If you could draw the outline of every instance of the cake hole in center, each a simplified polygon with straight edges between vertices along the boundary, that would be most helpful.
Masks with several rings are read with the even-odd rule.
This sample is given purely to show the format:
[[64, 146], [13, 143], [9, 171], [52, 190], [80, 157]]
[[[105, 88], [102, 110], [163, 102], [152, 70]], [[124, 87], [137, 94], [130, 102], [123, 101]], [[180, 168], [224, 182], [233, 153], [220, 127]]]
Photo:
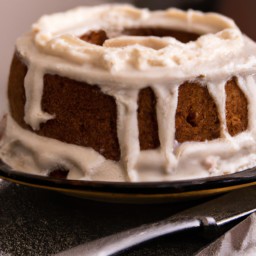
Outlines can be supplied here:
[[196, 41], [200, 36], [199, 34], [183, 31], [170, 29], [164, 28], [140, 27], [142, 28], [128, 28], [124, 29], [122, 33], [123, 35], [140, 36], [154, 36], [162, 38], [163, 37], [172, 37], [183, 43], [187, 43], [191, 41]]
[[[197, 40], [201, 35], [194, 33], [183, 31], [164, 28], [140, 27], [142, 28], [126, 28], [122, 31], [120, 32], [120, 36], [124, 35], [131, 36], [145, 36], [143, 37], [151, 36], [160, 37], [158, 38], [167, 37], [172, 37], [183, 43], [188, 43], [188, 42]], [[99, 31], [91, 31], [81, 36], [80, 39], [93, 44], [102, 46], [106, 40], [110, 39], [107, 35], [106, 31], [102, 30], [97, 30]]]

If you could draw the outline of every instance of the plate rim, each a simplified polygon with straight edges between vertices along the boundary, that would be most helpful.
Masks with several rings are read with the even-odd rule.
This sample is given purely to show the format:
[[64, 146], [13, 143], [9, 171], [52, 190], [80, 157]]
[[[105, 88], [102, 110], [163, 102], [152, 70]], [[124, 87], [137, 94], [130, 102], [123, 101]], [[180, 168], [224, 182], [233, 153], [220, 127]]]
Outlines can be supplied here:
[[148, 195], [163, 194], [175, 194], [209, 190], [240, 186], [247, 186], [256, 182], [256, 167], [252, 168], [232, 174], [197, 179], [174, 181], [152, 182], [138, 182], [134, 183], [126, 182], [88, 181], [84, 180], [74, 180], [60, 179], [39, 175], [16, 171], [7, 165], [0, 159], [0, 178], [19, 183], [24, 183], [31, 186], [42, 187], [50, 189], [70, 191], [84, 191], [108, 193], [117, 193], [133, 195], [142, 194]]

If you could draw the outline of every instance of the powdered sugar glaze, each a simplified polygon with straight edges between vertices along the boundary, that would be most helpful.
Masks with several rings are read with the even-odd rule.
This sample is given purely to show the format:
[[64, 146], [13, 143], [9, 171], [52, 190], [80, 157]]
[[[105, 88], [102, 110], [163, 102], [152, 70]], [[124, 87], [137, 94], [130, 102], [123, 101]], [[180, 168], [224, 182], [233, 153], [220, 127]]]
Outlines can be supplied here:
[[[118, 111], [118, 136], [121, 152], [121, 162], [109, 161], [93, 149], [64, 143], [56, 140], [39, 136], [18, 126], [9, 114], [4, 134], [0, 144], [0, 156], [15, 169], [45, 176], [55, 166], [61, 164], [70, 170], [68, 178], [73, 179], [116, 181], [156, 181], [190, 179], [220, 175], [240, 171], [256, 164], [256, 82], [255, 78], [256, 66], [256, 44], [242, 33], [231, 19], [212, 13], [207, 14], [190, 10], [186, 12], [176, 9], [152, 12], [146, 9], [138, 9], [128, 5], [104, 5], [97, 7], [82, 7], [66, 12], [43, 17], [33, 25], [32, 31], [18, 40], [16, 46], [17, 50], [28, 67], [28, 72], [25, 79], [26, 102], [24, 121], [35, 130], [40, 129], [40, 124], [57, 117], [42, 111], [41, 102], [43, 91], [43, 78], [45, 74], [55, 74], [91, 84], [97, 84], [105, 94], [113, 96], [116, 100]], [[186, 81], [198, 81], [205, 85], [217, 105], [221, 126], [221, 138], [203, 142], [187, 142], [179, 144], [175, 140], [175, 115], [177, 106], [179, 86]], [[157, 99], [157, 115], [159, 131], [160, 149], [140, 151], [137, 115], [139, 90], [148, 86], [152, 87]], [[249, 124], [247, 130], [234, 137], [230, 136], [227, 129], [225, 107], [226, 102], [225, 87], [227, 81], [235, 75], [239, 86], [247, 99]], [[198, 33], [202, 35], [195, 41], [184, 44], [171, 37], [145, 37], [123, 36], [119, 33], [125, 28], [152, 26]], [[78, 38], [89, 31], [104, 29], [110, 38], [101, 46], [93, 45]]]

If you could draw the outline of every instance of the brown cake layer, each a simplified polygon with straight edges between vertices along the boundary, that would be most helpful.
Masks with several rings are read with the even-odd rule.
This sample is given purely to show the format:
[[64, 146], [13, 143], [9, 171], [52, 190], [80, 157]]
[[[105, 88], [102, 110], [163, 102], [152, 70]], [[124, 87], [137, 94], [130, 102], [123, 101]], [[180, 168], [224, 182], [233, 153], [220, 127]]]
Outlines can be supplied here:
[[62, 179], [66, 179], [69, 173], [69, 170], [66, 170], [61, 167], [56, 167], [55, 169], [51, 171], [50, 169], [48, 176], [53, 178]]
[[49, 121], [45, 124], [41, 125], [41, 128], [38, 133], [40, 135], [53, 138], [69, 143], [87, 147], [91, 147], [108, 159], [119, 160], [120, 156], [119, 143], [117, 137], [117, 128], [116, 124], [117, 116], [117, 108], [114, 98], [103, 93], [98, 86], [90, 85], [55, 75], [50, 75], [48, 74], [44, 76], [44, 90], [42, 102], [42, 107], [45, 112], [56, 115], [57, 118]]
[[[91, 85], [55, 75], [46, 74], [44, 78], [44, 90], [42, 102], [43, 110], [51, 114], [55, 114], [56, 118], [42, 125], [37, 134], [56, 139], [69, 143], [87, 147], [91, 147], [107, 158], [118, 161], [120, 158], [120, 150], [117, 135], [117, 107], [114, 98], [103, 93], [97, 85]], [[176, 140], [180, 142], [191, 141], [198, 141], [211, 140], [220, 137], [220, 123], [216, 106], [208, 91], [206, 86], [193, 82], [186, 82], [180, 86], [176, 116]], [[156, 104], [157, 100], [152, 89], [149, 87], [140, 91], [138, 99], [138, 120], [140, 145], [142, 150], [158, 148], [160, 144], [158, 134], [158, 130], [156, 110]], [[15, 54], [13, 60], [10, 73], [8, 93], [11, 113], [16, 122], [24, 128], [31, 130], [29, 126], [24, 123], [24, 109], [26, 100], [24, 86], [24, 79], [27, 72], [27, 67], [22, 61], [19, 55]], [[247, 129], [248, 123], [248, 119], [247, 100], [237, 85], [237, 80], [234, 78], [227, 82], [226, 89], [227, 96], [226, 101], [226, 112], [228, 131], [233, 136]]]
[[190, 141], [202, 141], [215, 139], [220, 137], [220, 125], [217, 108], [214, 101], [210, 95], [208, 91], [206, 86], [203, 86], [199, 83], [186, 82], [180, 86], [179, 90], [178, 105], [176, 113], [176, 137], [177, 141], [181, 142]]
[[226, 114], [228, 131], [232, 137], [233, 136], [234, 136], [241, 132], [246, 130], [248, 126], [248, 107], [247, 109], [248, 104], [247, 100], [244, 95], [240, 88], [237, 85], [237, 80], [238, 79], [234, 78], [227, 82], [226, 88], [225, 86], [226, 92]]
[[16, 53], [13, 58], [10, 71], [8, 87], [8, 95], [10, 111], [14, 120], [24, 128], [28, 128], [24, 121], [24, 114], [25, 116], [24, 108], [26, 100], [25, 92], [24, 87], [24, 80], [28, 70], [26, 65], [21, 61], [21, 57]]
[[[56, 115], [57, 118], [49, 121], [46, 124], [42, 124], [37, 134], [69, 143], [87, 147], [91, 147], [107, 158], [118, 161], [120, 158], [120, 151], [117, 136], [116, 120], [117, 118], [117, 110], [115, 100], [113, 97], [106, 95], [100, 90], [98, 86], [93, 86], [55, 75], [46, 74], [44, 78], [44, 90], [42, 102], [42, 109], [48, 113]], [[9, 96], [10, 109], [13, 117], [23, 128], [31, 129], [24, 121], [25, 92], [24, 87], [24, 81], [27, 70], [26, 65], [22, 63], [17, 53], [12, 60], [11, 71], [9, 82], [9, 88], [8, 92]]]
[[109, 39], [108, 38], [106, 32], [104, 30], [101, 30], [97, 31], [91, 31], [90, 33], [86, 33], [79, 38], [85, 41], [93, 44], [100, 45], [102, 46], [104, 44], [105, 40]]
[[152, 89], [150, 88], [146, 88], [141, 90], [139, 94], [138, 107], [138, 118], [139, 136], [140, 146], [141, 150], [154, 149], [159, 147], [160, 145], [158, 133], [158, 127], [156, 109], [156, 98], [154, 93]]
[[[117, 160], [121, 157], [117, 137], [116, 124], [117, 112], [114, 98], [103, 94], [97, 86], [93, 86], [66, 78], [54, 75], [46, 75], [44, 79], [44, 94], [42, 103], [44, 111], [56, 115], [56, 119], [49, 121], [42, 126], [38, 134], [74, 144], [93, 148], [109, 159]], [[198, 141], [211, 140], [220, 137], [220, 125], [216, 106], [206, 87], [196, 83], [186, 82], [180, 86], [177, 111], [176, 116], [176, 138], [179, 142], [190, 141]], [[157, 148], [160, 145], [158, 135], [156, 111], [156, 99], [152, 89], [146, 88], [140, 91], [139, 98], [138, 119], [141, 150]], [[237, 85], [236, 79], [229, 80], [226, 87], [227, 99], [226, 108], [228, 130], [232, 136], [244, 131], [248, 126], [247, 102], [245, 97]], [[12, 116], [23, 127], [27, 129], [29, 128], [24, 121], [24, 109], [25, 101], [24, 80], [27, 70], [26, 66], [21, 61], [19, 57], [15, 54], [12, 65], [9, 86], [9, 98]]]
[[[220, 137], [220, 123], [216, 106], [206, 87], [196, 83], [189, 83], [187, 82], [180, 86], [179, 91], [178, 105], [176, 115], [176, 138], [178, 142], [193, 141], [202, 141], [215, 139]], [[238, 86], [236, 77], [228, 81], [225, 88], [226, 90], [226, 115], [228, 131], [232, 137], [246, 130], [248, 126], [248, 116], [247, 101], [244, 95]]]

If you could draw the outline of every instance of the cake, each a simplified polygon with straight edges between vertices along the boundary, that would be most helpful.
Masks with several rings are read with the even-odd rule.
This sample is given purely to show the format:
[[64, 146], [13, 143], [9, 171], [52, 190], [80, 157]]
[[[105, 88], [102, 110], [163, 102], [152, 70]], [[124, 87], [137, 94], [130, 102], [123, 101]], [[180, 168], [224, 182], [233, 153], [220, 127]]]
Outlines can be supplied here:
[[204, 13], [192, 10], [184, 11], [172, 8], [164, 11], [151, 11], [127, 5], [114, 4], [91, 7], [81, 7], [62, 13], [44, 16], [32, 26], [32, 30], [18, 39], [11, 67], [8, 88], [9, 111], [2, 123], [0, 149], [0, 157], [14, 169], [35, 174], [70, 179], [80, 179], [98, 181], [128, 181], [132, 182], [165, 181], [195, 179], [238, 172], [256, 165], [256, 86], [255, 82], [256, 62], [256, 44], [241, 32], [233, 20], [216, 13]]

